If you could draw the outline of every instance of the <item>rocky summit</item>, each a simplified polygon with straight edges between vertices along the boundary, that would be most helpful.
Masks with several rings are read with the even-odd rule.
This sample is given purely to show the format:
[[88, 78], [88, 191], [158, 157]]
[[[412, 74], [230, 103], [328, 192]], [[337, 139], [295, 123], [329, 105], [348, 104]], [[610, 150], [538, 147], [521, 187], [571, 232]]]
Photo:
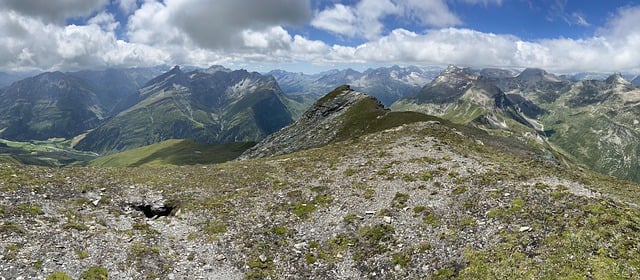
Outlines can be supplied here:
[[338, 137], [338, 133], [343, 125], [344, 118], [340, 118], [356, 107], [361, 102], [372, 102], [374, 109], [383, 111], [384, 107], [375, 99], [360, 92], [354, 91], [350, 87], [345, 85], [337, 88], [328, 95], [319, 100], [309, 109], [293, 124], [269, 136], [258, 144], [244, 153], [241, 158], [250, 158], [280, 155], [324, 145], [334, 140]]

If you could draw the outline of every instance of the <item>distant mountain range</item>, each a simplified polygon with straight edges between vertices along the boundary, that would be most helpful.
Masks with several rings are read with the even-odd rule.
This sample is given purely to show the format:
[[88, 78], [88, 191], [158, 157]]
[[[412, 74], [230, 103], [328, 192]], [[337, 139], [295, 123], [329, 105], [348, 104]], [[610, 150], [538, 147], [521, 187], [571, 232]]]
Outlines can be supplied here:
[[413, 66], [405, 67], [394, 66], [369, 69], [363, 72], [359, 72], [353, 69], [337, 70], [333, 70], [313, 75], [309, 75], [301, 73], [293, 73], [280, 70], [275, 70], [266, 74], [273, 75], [285, 93], [295, 95], [309, 95], [316, 99], [331, 91], [337, 86], [345, 84], [349, 84], [354, 90], [365, 92], [381, 101], [384, 105], [388, 106], [397, 100], [405, 96], [419, 91], [422, 86], [432, 80], [443, 68], [437, 67], [422, 68]]
[[506, 135], [534, 145], [545, 146], [563, 156], [600, 172], [640, 182], [640, 98], [640, 90], [618, 74], [611, 75], [604, 80], [581, 80], [577, 81], [565, 76], [557, 76], [540, 69], [526, 69], [515, 76], [507, 75], [493, 75], [483, 76], [487, 73], [450, 66], [431, 82], [424, 86], [420, 92], [406, 97], [394, 103], [391, 109], [416, 111], [441, 117], [457, 123], [476, 126], [501, 135]]

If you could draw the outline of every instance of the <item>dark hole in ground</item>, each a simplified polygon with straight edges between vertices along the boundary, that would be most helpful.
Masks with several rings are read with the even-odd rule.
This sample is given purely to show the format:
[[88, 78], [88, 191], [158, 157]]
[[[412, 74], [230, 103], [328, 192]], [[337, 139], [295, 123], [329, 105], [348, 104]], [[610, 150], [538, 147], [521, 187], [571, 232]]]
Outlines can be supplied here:
[[148, 219], [149, 218], [164, 216], [169, 216], [174, 208], [173, 206], [169, 205], [151, 205], [148, 204], [144, 205], [132, 205], [132, 208], [138, 211], [142, 211]]

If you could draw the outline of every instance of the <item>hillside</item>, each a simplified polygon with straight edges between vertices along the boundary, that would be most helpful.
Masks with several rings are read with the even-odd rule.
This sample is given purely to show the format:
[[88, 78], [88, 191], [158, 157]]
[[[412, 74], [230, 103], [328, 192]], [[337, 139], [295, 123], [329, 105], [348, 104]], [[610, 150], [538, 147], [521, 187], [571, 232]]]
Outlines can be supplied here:
[[3, 165], [0, 204], [0, 237], [3, 241], [0, 267], [3, 277], [43, 278], [48, 275], [68, 275], [75, 279], [91, 273], [107, 275], [111, 279], [195, 278], [216, 279], [367, 278], [416, 279], [452, 279], [639, 278], [639, 256], [636, 246], [640, 242], [638, 185], [561, 166], [538, 152], [505, 138], [492, 137], [476, 129], [459, 129], [435, 122], [418, 122], [313, 149], [271, 158], [237, 161], [208, 166], [151, 168], [109, 168], [83, 167], [56, 169], [26, 166]]
[[160, 71], [159, 68], [134, 68], [130, 69], [111, 69], [90, 71], [68, 72], [48, 72], [20, 80], [13, 83], [0, 91], [0, 138], [17, 141], [44, 140], [51, 138], [71, 138], [76, 136], [96, 127], [111, 116], [116, 113], [116, 105], [126, 96], [134, 92], [145, 82]]
[[89, 162], [89, 166], [114, 167], [164, 166], [178, 166], [200, 164], [212, 164], [224, 162], [235, 159], [247, 149], [256, 143], [248, 142], [221, 144], [217, 145], [198, 143], [189, 139], [172, 139], [157, 143], [94, 159]]
[[96, 95], [84, 81], [60, 72], [44, 73], [15, 83], [0, 92], [0, 137], [11, 140], [43, 140], [55, 137], [67, 138], [72, 137], [98, 125], [106, 113], [106, 109], [102, 107]]
[[245, 141], [257, 141], [291, 123], [296, 110], [300, 110], [295, 101], [289, 99], [281, 92], [274, 78], [241, 70], [228, 72], [224, 71], [211, 72], [198, 70], [186, 73], [177, 66], [171, 70], [149, 81], [142, 89], [126, 98], [122, 103], [124, 110], [86, 135], [75, 147], [81, 150], [93, 151], [102, 154], [139, 147], [171, 139], [193, 139], [199, 142], [212, 144]]

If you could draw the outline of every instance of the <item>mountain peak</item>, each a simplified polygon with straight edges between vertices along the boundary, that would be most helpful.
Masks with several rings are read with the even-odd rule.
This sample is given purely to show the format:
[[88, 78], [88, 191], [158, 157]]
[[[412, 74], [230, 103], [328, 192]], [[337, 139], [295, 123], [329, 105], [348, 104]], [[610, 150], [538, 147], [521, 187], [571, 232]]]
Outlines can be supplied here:
[[[357, 125], [351, 126], [355, 120], [362, 122], [362, 118], [370, 118], [375, 119], [389, 111], [375, 98], [354, 90], [348, 85], [341, 85], [320, 99], [303, 114], [298, 121], [271, 135], [243, 154], [240, 159], [280, 155], [323, 145], [340, 138], [345, 132], [356, 133], [364, 128]], [[368, 124], [370, 119], [363, 121]]]
[[460, 68], [453, 65], [449, 65], [445, 70], [441, 72], [439, 76], [434, 79], [433, 83], [440, 84], [446, 83], [449, 84], [458, 84], [463, 81], [471, 82], [477, 80], [478, 76], [467, 68]]
[[144, 88], [151, 86], [160, 87], [164, 88], [168, 86], [172, 86], [174, 84], [181, 84], [187, 78], [182, 71], [179, 66], [176, 65], [167, 72], [158, 76], [155, 78], [147, 82], [143, 87]]
[[608, 77], [605, 81], [608, 84], [630, 84], [629, 82], [625, 80], [619, 72], [616, 72]]
[[516, 78], [518, 80], [531, 83], [534, 83], [542, 81], [552, 82], [556, 82], [561, 81], [555, 75], [551, 74], [544, 70], [539, 68], [527, 68], [521, 72]]

